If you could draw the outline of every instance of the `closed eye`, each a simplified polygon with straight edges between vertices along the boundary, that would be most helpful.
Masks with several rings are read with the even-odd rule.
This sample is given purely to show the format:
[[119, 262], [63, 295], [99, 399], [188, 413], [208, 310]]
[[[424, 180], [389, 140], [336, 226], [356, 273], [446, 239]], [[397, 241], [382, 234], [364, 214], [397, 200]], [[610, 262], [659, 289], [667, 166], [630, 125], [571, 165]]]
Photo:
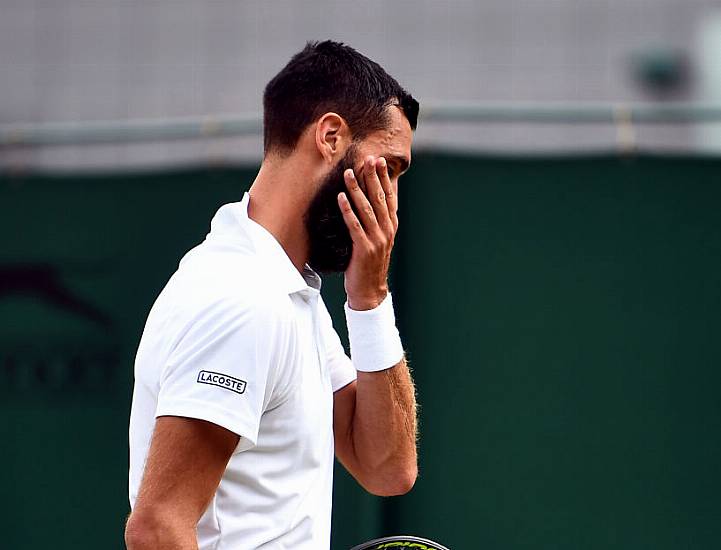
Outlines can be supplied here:
[[389, 177], [393, 177], [396, 175], [401, 176], [409, 169], [410, 165], [410, 160], [404, 156], [388, 155], [386, 159], [388, 163]]

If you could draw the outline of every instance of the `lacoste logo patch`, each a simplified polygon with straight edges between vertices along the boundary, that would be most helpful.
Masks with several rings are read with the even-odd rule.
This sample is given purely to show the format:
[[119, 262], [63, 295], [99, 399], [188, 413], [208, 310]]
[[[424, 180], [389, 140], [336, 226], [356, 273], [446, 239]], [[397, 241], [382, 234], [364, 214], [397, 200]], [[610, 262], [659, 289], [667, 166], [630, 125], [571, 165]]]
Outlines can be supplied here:
[[197, 381], [199, 383], [217, 386], [234, 392], [240, 394], [244, 393], [247, 385], [246, 381], [223, 374], [204, 370], [199, 373]]

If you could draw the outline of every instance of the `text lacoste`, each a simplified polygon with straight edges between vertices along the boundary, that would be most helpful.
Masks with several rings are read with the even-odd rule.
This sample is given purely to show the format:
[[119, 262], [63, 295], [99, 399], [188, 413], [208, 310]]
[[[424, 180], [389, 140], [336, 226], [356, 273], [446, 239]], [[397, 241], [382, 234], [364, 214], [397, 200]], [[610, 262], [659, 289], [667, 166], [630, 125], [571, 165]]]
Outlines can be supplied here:
[[243, 394], [247, 385], [245, 381], [223, 374], [204, 370], [199, 372], [197, 382], [216, 386], [227, 389], [239, 394]]

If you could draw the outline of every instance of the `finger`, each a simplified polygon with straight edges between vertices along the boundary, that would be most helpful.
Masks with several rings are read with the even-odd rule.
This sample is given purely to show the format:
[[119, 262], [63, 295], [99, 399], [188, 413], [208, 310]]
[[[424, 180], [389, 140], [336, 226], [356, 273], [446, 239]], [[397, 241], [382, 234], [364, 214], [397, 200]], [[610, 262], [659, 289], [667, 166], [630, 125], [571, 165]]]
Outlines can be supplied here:
[[352, 240], [354, 244], [360, 244], [367, 241], [367, 238], [360, 222], [355, 214], [347, 197], [346, 193], [339, 193], [337, 199], [345, 223], [349, 231]]
[[385, 200], [390, 221], [394, 230], [397, 229], [398, 224], [397, 215], [398, 203], [394, 185], [391, 181], [388, 171], [387, 162], [382, 156], [378, 172], [381, 185], [384, 191], [385, 196]]
[[375, 158], [370, 156], [366, 158], [364, 169], [367, 196], [373, 208], [379, 226], [383, 232], [387, 235], [391, 234], [393, 230], [386, 202], [385, 191], [381, 182], [380, 176], [381, 164], [387, 171], [386, 161], [383, 157]]
[[351, 168], [344, 172], [346, 186], [348, 190], [348, 199], [352, 201], [356, 208], [357, 216], [363, 227], [367, 232], [372, 231], [378, 226], [374, 211], [364, 192], [360, 187], [357, 179]]

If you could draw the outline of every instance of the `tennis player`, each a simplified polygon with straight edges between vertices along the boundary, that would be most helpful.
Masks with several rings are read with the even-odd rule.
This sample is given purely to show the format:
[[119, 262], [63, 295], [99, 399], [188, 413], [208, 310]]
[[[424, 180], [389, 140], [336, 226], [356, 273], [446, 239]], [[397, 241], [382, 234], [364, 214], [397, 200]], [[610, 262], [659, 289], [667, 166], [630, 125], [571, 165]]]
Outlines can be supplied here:
[[[308, 44], [267, 85], [264, 95], [264, 158], [257, 177], [241, 201], [220, 207], [205, 241], [187, 253], [151, 309], [137, 353], [130, 430], [129, 494], [132, 510], [124, 535], [129, 550], [193, 549], [238, 550], [263, 549], [322, 550], [330, 546], [332, 478], [334, 454], [364, 488], [375, 495], [400, 495], [410, 490], [417, 476], [415, 396], [395, 320], [387, 279], [390, 256], [398, 226], [398, 178], [408, 169], [419, 104], [383, 68], [348, 46], [330, 41]], [[345, 272], [346, 314], [352, 358], [346, 356], [319, 292], [321, 284], [318, 272]]]

